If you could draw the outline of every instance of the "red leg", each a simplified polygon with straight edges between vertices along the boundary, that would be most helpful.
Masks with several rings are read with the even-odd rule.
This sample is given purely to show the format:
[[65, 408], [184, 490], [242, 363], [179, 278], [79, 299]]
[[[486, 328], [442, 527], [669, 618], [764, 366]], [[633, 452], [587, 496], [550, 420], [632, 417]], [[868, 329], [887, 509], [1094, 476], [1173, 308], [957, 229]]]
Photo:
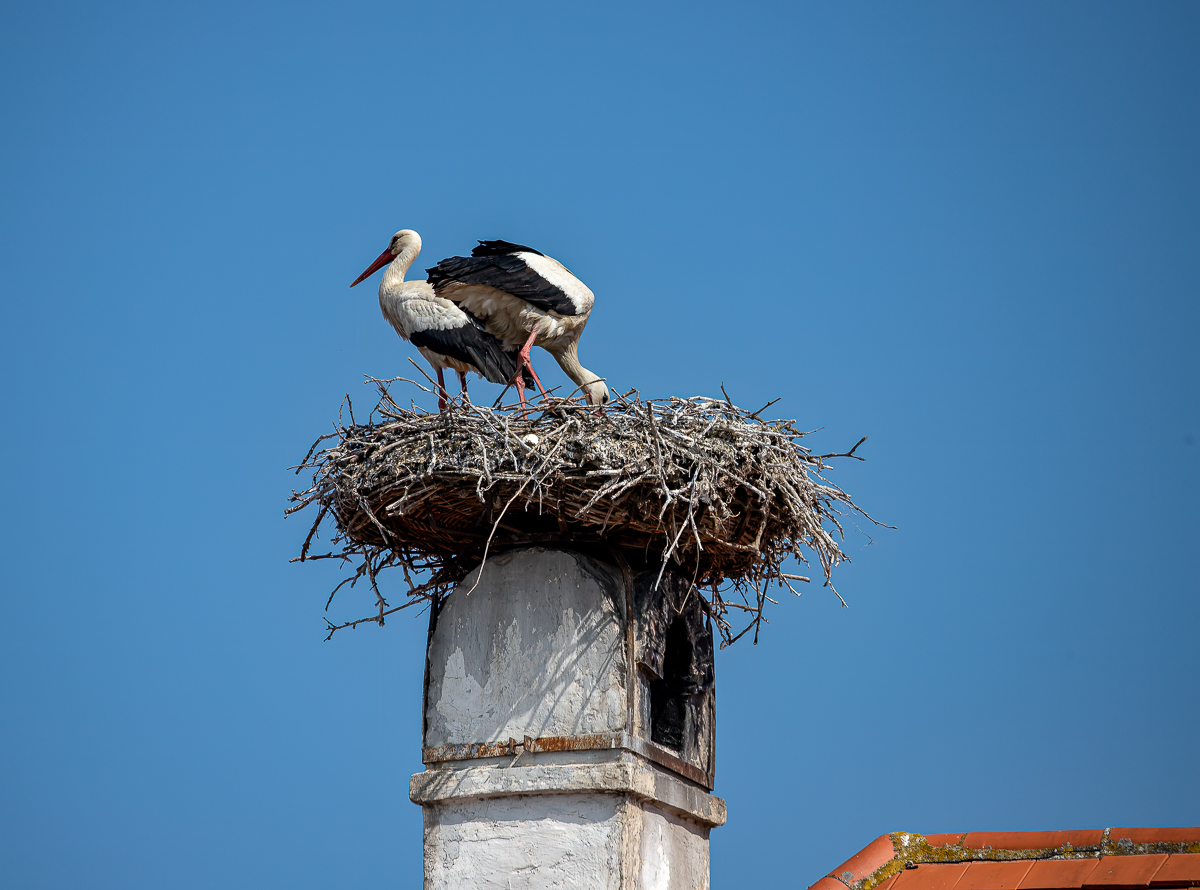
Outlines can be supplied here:
[[437, 368], [439, 412], [445, 412], [447, 408], [446, 392], [442, 367]]
[[531, 363], [528, 358], [527, 358], [525, 363], [538, 388], [541, 392], [543, 397], [547, 397], [547, 393], [538, 376], [533, 368]]
[[525, 364], [528, 360], [528, 353], [536, 336], [537, 332], [535, 328], [518, 354], [517, 368], [511, 382], [516, 387], [520, 404], [524, 411], [527, 407], [523, 371]]
[[520, 361], [513, 381], [516, 387], [520, 404], [523, 410], [526, 409], [525, 385], [523, 377], [522, 369]]
[[530, 355], [531, 350], [538, 333], [536, 326], [530, 334], [526, 342], [519, 352], [518, 375], [517, 374], [519, 392], [523, 390], [523, 381], [521, 381], [521, 375], [522, 366], [528, 369], [543, 397], [547, 397], [547, 393], [532, 366]]
[[467, 375], [460, 371], [458, 375], [460, 381], [461, 391], [464, 402], [469, 402], [469, 399], [467, 391]]

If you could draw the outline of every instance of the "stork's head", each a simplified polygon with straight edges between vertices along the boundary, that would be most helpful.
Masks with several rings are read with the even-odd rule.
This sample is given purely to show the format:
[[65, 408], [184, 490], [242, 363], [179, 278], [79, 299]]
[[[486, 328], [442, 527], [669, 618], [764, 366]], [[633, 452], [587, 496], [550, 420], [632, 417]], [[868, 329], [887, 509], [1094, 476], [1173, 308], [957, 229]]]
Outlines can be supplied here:
[[609, 391], [604, 381], [598, 379], [582, 385], [581, 388], [587, 399], [589, 405], [602, 406], [608, 404], [610, 397]]
[[350, 286], [353, 287], [384, 266], [392, 262], [403, 255], [406, 257], [405, 270], [421, 251], [422, 242], [418, 233], [413, 230], [405, 229], [397, 232], [392, 236], [388, 247], [380, 255]]
[[418, 254], [423, 246], [420, 236], [415, 230], [403, 229], [393, 235], [389, 244], [389, 249], [394, 257], [407, 250], [411, 251], [414, 256]]

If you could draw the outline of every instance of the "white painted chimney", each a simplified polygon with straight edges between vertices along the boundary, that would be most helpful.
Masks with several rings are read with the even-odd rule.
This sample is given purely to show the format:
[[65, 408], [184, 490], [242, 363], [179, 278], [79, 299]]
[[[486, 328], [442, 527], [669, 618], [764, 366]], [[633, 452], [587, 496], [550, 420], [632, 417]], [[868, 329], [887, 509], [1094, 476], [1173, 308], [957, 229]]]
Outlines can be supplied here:
[[656, 570], [639, 574], [579, 553], [533, 548], [489, 558], [477, 587], [473, 572], [431, 617], [425, 689], [423, 739], [425, 770], [411, 777], [410, 798], [424, 808], [425, 888], [704, 888], [709, 887], [709, 831], [725, 822], [725, 802], [713, 795], [715, 720], [712, 636], [696, 592], [688, 596], [689, 580], [667, 572], [655, 591]]

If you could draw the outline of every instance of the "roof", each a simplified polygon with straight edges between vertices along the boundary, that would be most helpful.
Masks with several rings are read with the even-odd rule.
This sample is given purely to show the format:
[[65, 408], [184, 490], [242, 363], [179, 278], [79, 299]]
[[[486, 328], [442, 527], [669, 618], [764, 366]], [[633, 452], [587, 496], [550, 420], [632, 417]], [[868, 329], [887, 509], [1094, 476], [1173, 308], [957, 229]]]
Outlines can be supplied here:
[[927, 835], [899, 832], [883, 835], [812, 886], [809, 890], [1132, 890], [1200, 886], [1200, 827], [1181, 828], [1113, 828], [1066, 831], [1015, 832], [977, 832]]

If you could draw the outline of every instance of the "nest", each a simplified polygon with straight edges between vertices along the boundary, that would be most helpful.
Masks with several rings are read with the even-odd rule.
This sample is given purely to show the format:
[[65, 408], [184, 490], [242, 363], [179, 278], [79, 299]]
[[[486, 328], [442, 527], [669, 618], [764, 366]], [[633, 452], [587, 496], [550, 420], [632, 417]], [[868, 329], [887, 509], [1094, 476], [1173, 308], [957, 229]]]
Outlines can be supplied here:
[[[502, 550], [542, 543], [589, 551], [625, 566], [671, 568], [692, 581], [726, 646], [753, 628], [756, 640], [771, 585], [792, 590], [810, 578], [784, 570], [790, 559], [818, 566], [828, 587], [833, 568], [847, 558], [837, 542], [845, 538], [840, 516], [862, 512], [844, 491], [823, 477], [829, 459], [852, 456], [863, 440], [843, 454], [815, 454], [800, 443], [806, 434], [791, 421], [763, 419], [720, 398], [643, 399], [633, 390], [599, 410], [568, 399], [546, 397], [524, 415], [515, 405], [486, 407], [455, 399], [445, 414], [399, 404], [389, 389], [397, 381], [430, 392], [415, 381], [367, 379], [378, 388], [379, 400], [366, 423], [356, 423], [347, 397], [350, 421], [317, 440], [296, 471], [312, 470], [312, 486], [292, 495], [288, 515], [314, 505], [318, 511], [297, 561], [332, 559], [352, 562], [356, 570], [332, 592], [367, 579], [376, 599], [371, 616], [329, 627], [329, 633], [370, 620], [382, 625], [387, 615], [421, 601], [438, 601], [492, 554]], [[399, 566], [407, 582], [406, 601], [393, 607], [378, 588], [379, 572]], [[332, 552], [312, 555], [310, 546], [327, 517], [335, 523]]]

